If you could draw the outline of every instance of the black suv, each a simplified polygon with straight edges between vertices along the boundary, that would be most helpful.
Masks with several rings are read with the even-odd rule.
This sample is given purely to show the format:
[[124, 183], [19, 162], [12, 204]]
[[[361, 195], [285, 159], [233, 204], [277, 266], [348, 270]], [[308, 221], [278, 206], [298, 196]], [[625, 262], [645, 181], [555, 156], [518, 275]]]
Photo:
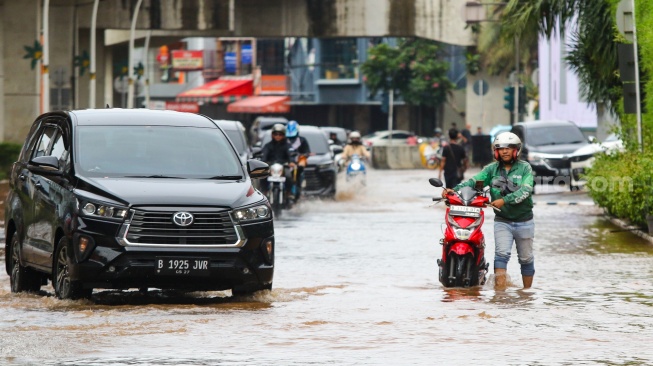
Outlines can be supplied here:
[[101, 109], [48, 113], [38, 117], [33, 124], [17, 161], [12, 167], [9, 192], [6, 203], [6, 270], [10, 277], [12, 292], [37, 291], [51, 279], [57, 298], [90, 297], [93, 288], [154, 288], [184, 290], [232, 290], [234, 294], [244, 294], [272, 287], [274, 265], [274, 233], [270, 206], [264, 196], [252, 188], [251, 178], [265, 178], [269, 172], [268, 165], [256, 160], [249, 160], [244, 167], [229, 139], [213, 120], [200, 115], [170, 111]]
[[516, 123], [512, 128], [512, 132], [519, 136], [523, 143], [522, 159], [529, 162], [533, 170], [536, 184], [556, 183], [554, 184], [571, 184], [570, 170], [572, 153], [589, 143], [588, 138], [584, 136], [579, 127], [570, 121], [551, 120], [549, 121], [536, 121]]

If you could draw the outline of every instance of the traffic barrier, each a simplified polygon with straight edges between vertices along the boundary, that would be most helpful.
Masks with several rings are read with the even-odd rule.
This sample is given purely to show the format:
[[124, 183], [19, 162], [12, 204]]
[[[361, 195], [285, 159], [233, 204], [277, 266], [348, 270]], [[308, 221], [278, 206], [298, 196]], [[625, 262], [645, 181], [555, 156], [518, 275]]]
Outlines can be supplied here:
[[376, 146], [372, 147], [372, 164], [375, 169], [416, 169], [423, 168], [422, 160], [419, 148], [418, 146], [400, 145], [394, 146]]

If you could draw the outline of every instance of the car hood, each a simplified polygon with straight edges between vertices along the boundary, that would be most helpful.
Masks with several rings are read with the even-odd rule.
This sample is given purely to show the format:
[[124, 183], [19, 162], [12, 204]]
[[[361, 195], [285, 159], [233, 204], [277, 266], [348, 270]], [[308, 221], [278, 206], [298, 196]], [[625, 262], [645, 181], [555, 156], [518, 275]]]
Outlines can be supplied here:
[[528, 146], [528, 152], [534, 152], [546, 154], [558, 154], [563, 155], [570, 154], [576, 151], [580, 148], [590, 144], [587, 143], [579, 143], [575, 144], [565, 144], [557, 145], [535, 146]]
[[318, 154], [310, 156], [309, 157], [307, 163], [309, 165], [319, 165], [326, 164], [332, 162], [333, 162], [332, 158], [330, 154]]
[[256, 203], [264, 198], [261, 194], [253, 189], [250, 180], [240, 181], [221, 181], [201, 179], [121, 178], [84, 178], [83, 182], [77, 190], [82, 195], [97, 199], [105, 197], [111, 198], [128, 206], [151, 205], [192, 206], [216, 206], [228, 208], [234, 208]]

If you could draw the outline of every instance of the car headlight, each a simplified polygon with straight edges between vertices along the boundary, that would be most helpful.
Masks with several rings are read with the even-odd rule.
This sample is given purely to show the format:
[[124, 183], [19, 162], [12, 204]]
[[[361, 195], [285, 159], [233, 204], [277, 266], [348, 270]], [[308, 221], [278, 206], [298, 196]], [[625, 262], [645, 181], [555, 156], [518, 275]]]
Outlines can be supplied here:
[[86, 201], [82, 201], [80, 213], [84, 216], [96, 218], [106, 219], [113, 220], [124, 220], [128, 212], [127, 208], [114, 206], [98, 202]]
[[265, 205], [260, 205], [252, 207], [239, 209], [232, 211], [231, 215], [233, 220], [237, 223], [245, 223], [251, 221], [265, 219], [270, 218], [271, 214], [269, 208]]
[[316, 166], [319, 168], [317, 169], [324, 170], [329, 169], [333, 167], [333, 165], [332, 163], [326, 163], [328, 164], [323, 164]]

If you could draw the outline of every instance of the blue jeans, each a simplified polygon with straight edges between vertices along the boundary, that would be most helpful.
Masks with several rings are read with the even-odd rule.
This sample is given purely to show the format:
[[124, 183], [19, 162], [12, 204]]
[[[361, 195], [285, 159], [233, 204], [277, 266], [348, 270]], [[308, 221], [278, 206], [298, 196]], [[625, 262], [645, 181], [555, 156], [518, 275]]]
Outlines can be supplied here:
[[518, 260], [521, 266], [521, 274], [524, 276], [533, 276], [535, 272], [534, 266], [533, 243], [535, 226], [533, 219], [523, 222], [508, 222], [495, 221], [494, 225], [495, 247], [495, 256], [494, 265], [495, 269], [506, 269], [511, 253], [513, 242], [515, 242], [518, 255]]

